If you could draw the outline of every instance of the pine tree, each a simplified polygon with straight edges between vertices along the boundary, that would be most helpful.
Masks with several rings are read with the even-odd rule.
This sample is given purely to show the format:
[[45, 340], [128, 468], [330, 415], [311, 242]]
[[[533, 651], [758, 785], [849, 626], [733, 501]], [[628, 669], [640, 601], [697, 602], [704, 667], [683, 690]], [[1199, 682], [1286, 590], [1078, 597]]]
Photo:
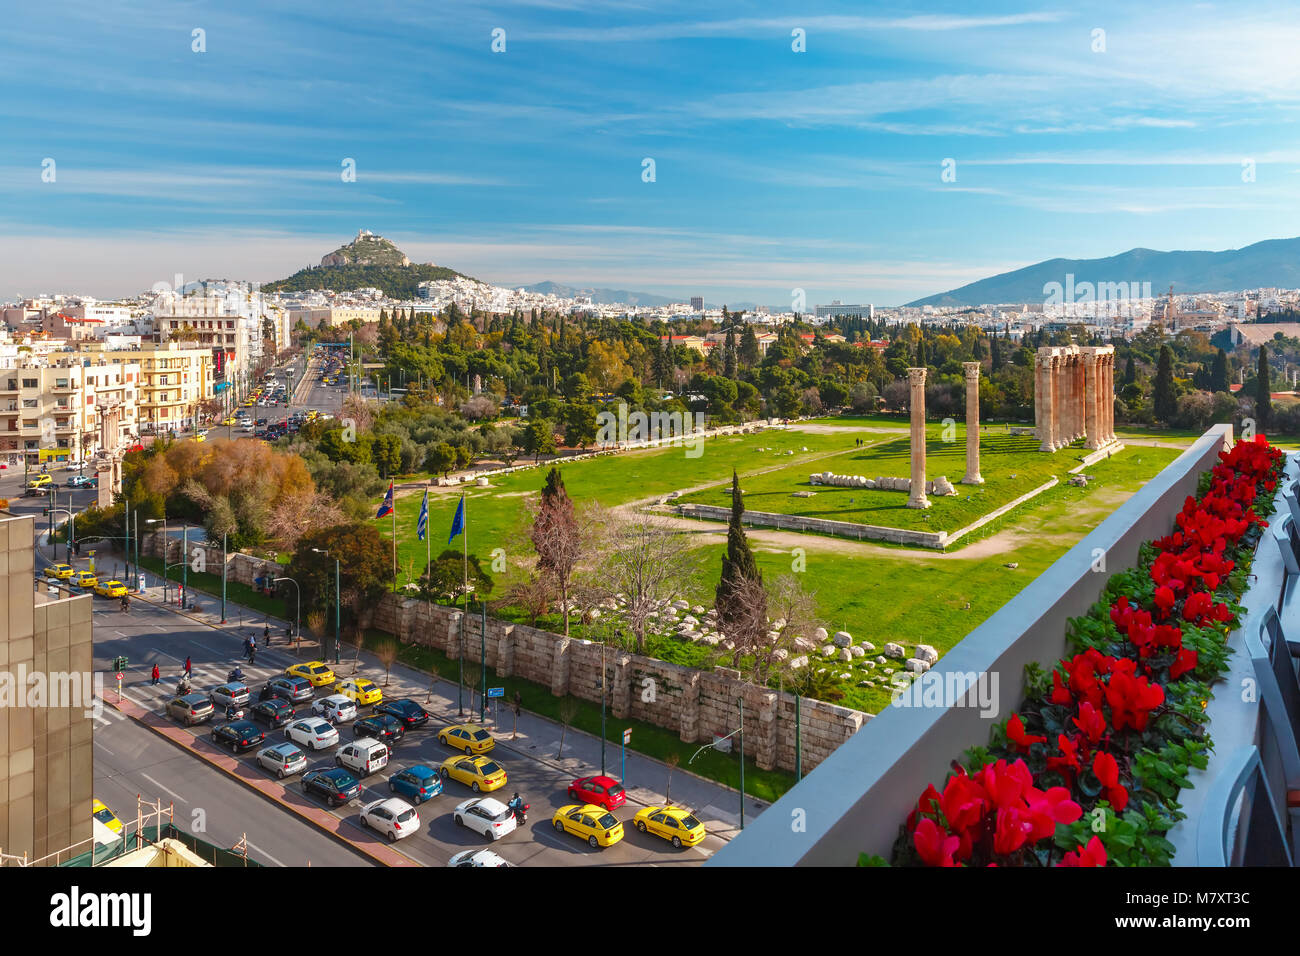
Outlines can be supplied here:
[[1215, 357], [1211, 373], [1210, 388], [1211, 392], [1228, 392], [1230, 384], [1227, 356], [1225, 350], [1219, 348]]
[[1132, 355], [1127, 358], [1123, 379], [1123, 384], [1128, 385], [1136, 383], [1136, 370], [1135, 361]]
[[1174, 390], [1174, 381], [1172, 363], [1172, 352], [1168, 345], [1161, 345], [1153, 397], [1154, 415], [1157, 420], [1168, 424], [1176, 412], [1177, 402]]
[[756, 611], [746, 603], [752, 601], [755, 588], [745, 586], [751, 582], [761, 586], [762, 578], [747, 540], [741, 521], [744, 509], [737, 474], [733, 468], [732, 509], [728, 527], [727, 549], [722, 558], [721, 577], [715, 592], [715, 605], [724, 634], [729, 623], [733, 624], [751, 617]]
[[1256, 410], [1257, 430], [1261, 432], [1271, 425], [1272, 411], [1270, 377], [1267, 354], [1267, 346], [1261, 346], [1259, 354], [1256, 385]]

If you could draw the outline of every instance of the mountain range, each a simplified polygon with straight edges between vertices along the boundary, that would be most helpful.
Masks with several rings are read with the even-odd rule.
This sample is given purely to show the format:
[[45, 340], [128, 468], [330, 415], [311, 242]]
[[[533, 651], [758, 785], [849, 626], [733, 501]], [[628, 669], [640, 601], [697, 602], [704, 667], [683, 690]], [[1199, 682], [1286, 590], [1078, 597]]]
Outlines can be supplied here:
[[910, 302], [908, 306], [960, 307], [987, 304], [1043, 303], [1051, 294], [1050, 283], [1067, 284], [1067, 276], [1072, 276], [1075, 290], [1082, 283], [1128, 283], [1130, 298], [1164, 294], [1172, 284], [1175, 293], [1245, 290], [1264, 287], [1300, 288], [1300, 238], [1265, 240], [1239, 249], [1220, 251], [1160, 251], [1138, 247], [1108, 258], [1086, 259], [1051, 259]]

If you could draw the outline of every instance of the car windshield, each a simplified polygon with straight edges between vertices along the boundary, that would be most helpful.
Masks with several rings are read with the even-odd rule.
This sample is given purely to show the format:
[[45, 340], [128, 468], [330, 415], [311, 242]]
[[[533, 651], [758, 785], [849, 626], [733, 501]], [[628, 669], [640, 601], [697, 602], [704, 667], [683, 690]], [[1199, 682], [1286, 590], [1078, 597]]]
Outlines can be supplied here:
[[694, 816], [689, 814], [681, 818], [681, 824], [688, 829], [694, 829], [700, 825], [700, 823]]
[[409, 809], [397, 817], [398, 821], [403, 823], [408, 821], [415, 817], [416, 813], [415, 809]]
[[490, 734], [483, 730], [479, 730], [473, 733], [473, 739], [480, 741], [490, 738]]
[[323, 665], [322, 665], [312, 668], [312, 674], [323, 674], [329, 672], [329, 668]]
[[616, 826], [618, 823], [617, 819], [611, 814], [607, 812], [598, 819], [598, 824], [602, 829], [609, 830]]
[[484, 775], [489, 775], [499, 771], [500, 767], [493, 762], [489, 761], [481, 765], [480, 772]]
[[115, 818], [111, 811], [106, 808], [99, 811], [94, 814], [94, 818], [106, 824]]
[[294, 750], [291, 752], [283, 755], [283, 759], [287, 762], [293, 762], [304, 758], [304, 754], [298, 750]]
[[624, 792], [622, 787], [618, 784], [612, 784], [608, 789], [608, 791], [611, 796], [615, 796]]

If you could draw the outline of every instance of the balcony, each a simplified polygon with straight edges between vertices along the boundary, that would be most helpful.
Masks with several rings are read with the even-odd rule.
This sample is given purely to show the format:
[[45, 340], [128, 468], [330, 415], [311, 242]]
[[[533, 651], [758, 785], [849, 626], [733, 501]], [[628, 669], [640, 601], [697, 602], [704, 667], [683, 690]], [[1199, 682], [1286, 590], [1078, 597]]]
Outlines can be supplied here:
[[[1107, 576], [1094, 573], [1095, 555], [1104, 554], [1111, 570], [1134, 566], [1140, 544], [1168, 534], [1186, 497], [1196, 494], [1199, 477], [1217, 462], [1217, 454], [1232, 438], [1231, 426], [1216, 425], [1029, 585], [943, 657], [929, 673], [955, 691], [959, 707], [887, 707], [718, 852], [705, 866], [852, 866], [861, 852], [889, 858], [901, 825], [928, 785], [942, 786], [953, 760], [969, 747], [987, 744], [991, 727], [1005, 719], [1024, 697], [1024, 668], [1029, 662], [1047, 666], [1064, 655], [1067, 619], [1084, 614], [1099, 595]], [[1189, 818], [1168, 834], [1178, 848], [1175, 863], [1196, 865], [1197, 817], [1207, 817], [1205, 799], [1224, 772], [1237, 736], [1253, 734], [1259, 712], [1220, 718], [1215, 711], [1241, 695], [1218, 694], [1210, 707], [1215, 753], [1206, 771], [1179, 797]], [[994, 713], [980, 710], [976, 675], [1000, 678]], [[1276, 573], [1270, 592], [1261, 578], [1248, 594], [1277, 595]], [[1297, 597], [1296, 616], [1288, 633], [1300, 642], [1300, 601]], [[1237, 654], [1228, 681], [1232, 685], [1246, 655]], [[1300, 563], [1298, 559], [1288, 587], [1300, 580]], [[795, 818], [803, 821], [807, 831], [790, 827]], [[1258, 550], [1276, 549], [1265, 537]]]

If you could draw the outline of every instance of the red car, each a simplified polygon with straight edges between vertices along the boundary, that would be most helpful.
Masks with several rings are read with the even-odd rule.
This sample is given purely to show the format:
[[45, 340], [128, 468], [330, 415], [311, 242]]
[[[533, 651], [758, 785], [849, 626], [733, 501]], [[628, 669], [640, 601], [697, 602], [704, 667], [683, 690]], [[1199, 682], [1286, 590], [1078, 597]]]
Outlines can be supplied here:
[[610, 812], [626, 803], [626, 794], [620, 783], [612, 778], [599, 775], [576, 780], [568, 786], [568, 794], [571, 799], [584, 803], [601, 806]]

